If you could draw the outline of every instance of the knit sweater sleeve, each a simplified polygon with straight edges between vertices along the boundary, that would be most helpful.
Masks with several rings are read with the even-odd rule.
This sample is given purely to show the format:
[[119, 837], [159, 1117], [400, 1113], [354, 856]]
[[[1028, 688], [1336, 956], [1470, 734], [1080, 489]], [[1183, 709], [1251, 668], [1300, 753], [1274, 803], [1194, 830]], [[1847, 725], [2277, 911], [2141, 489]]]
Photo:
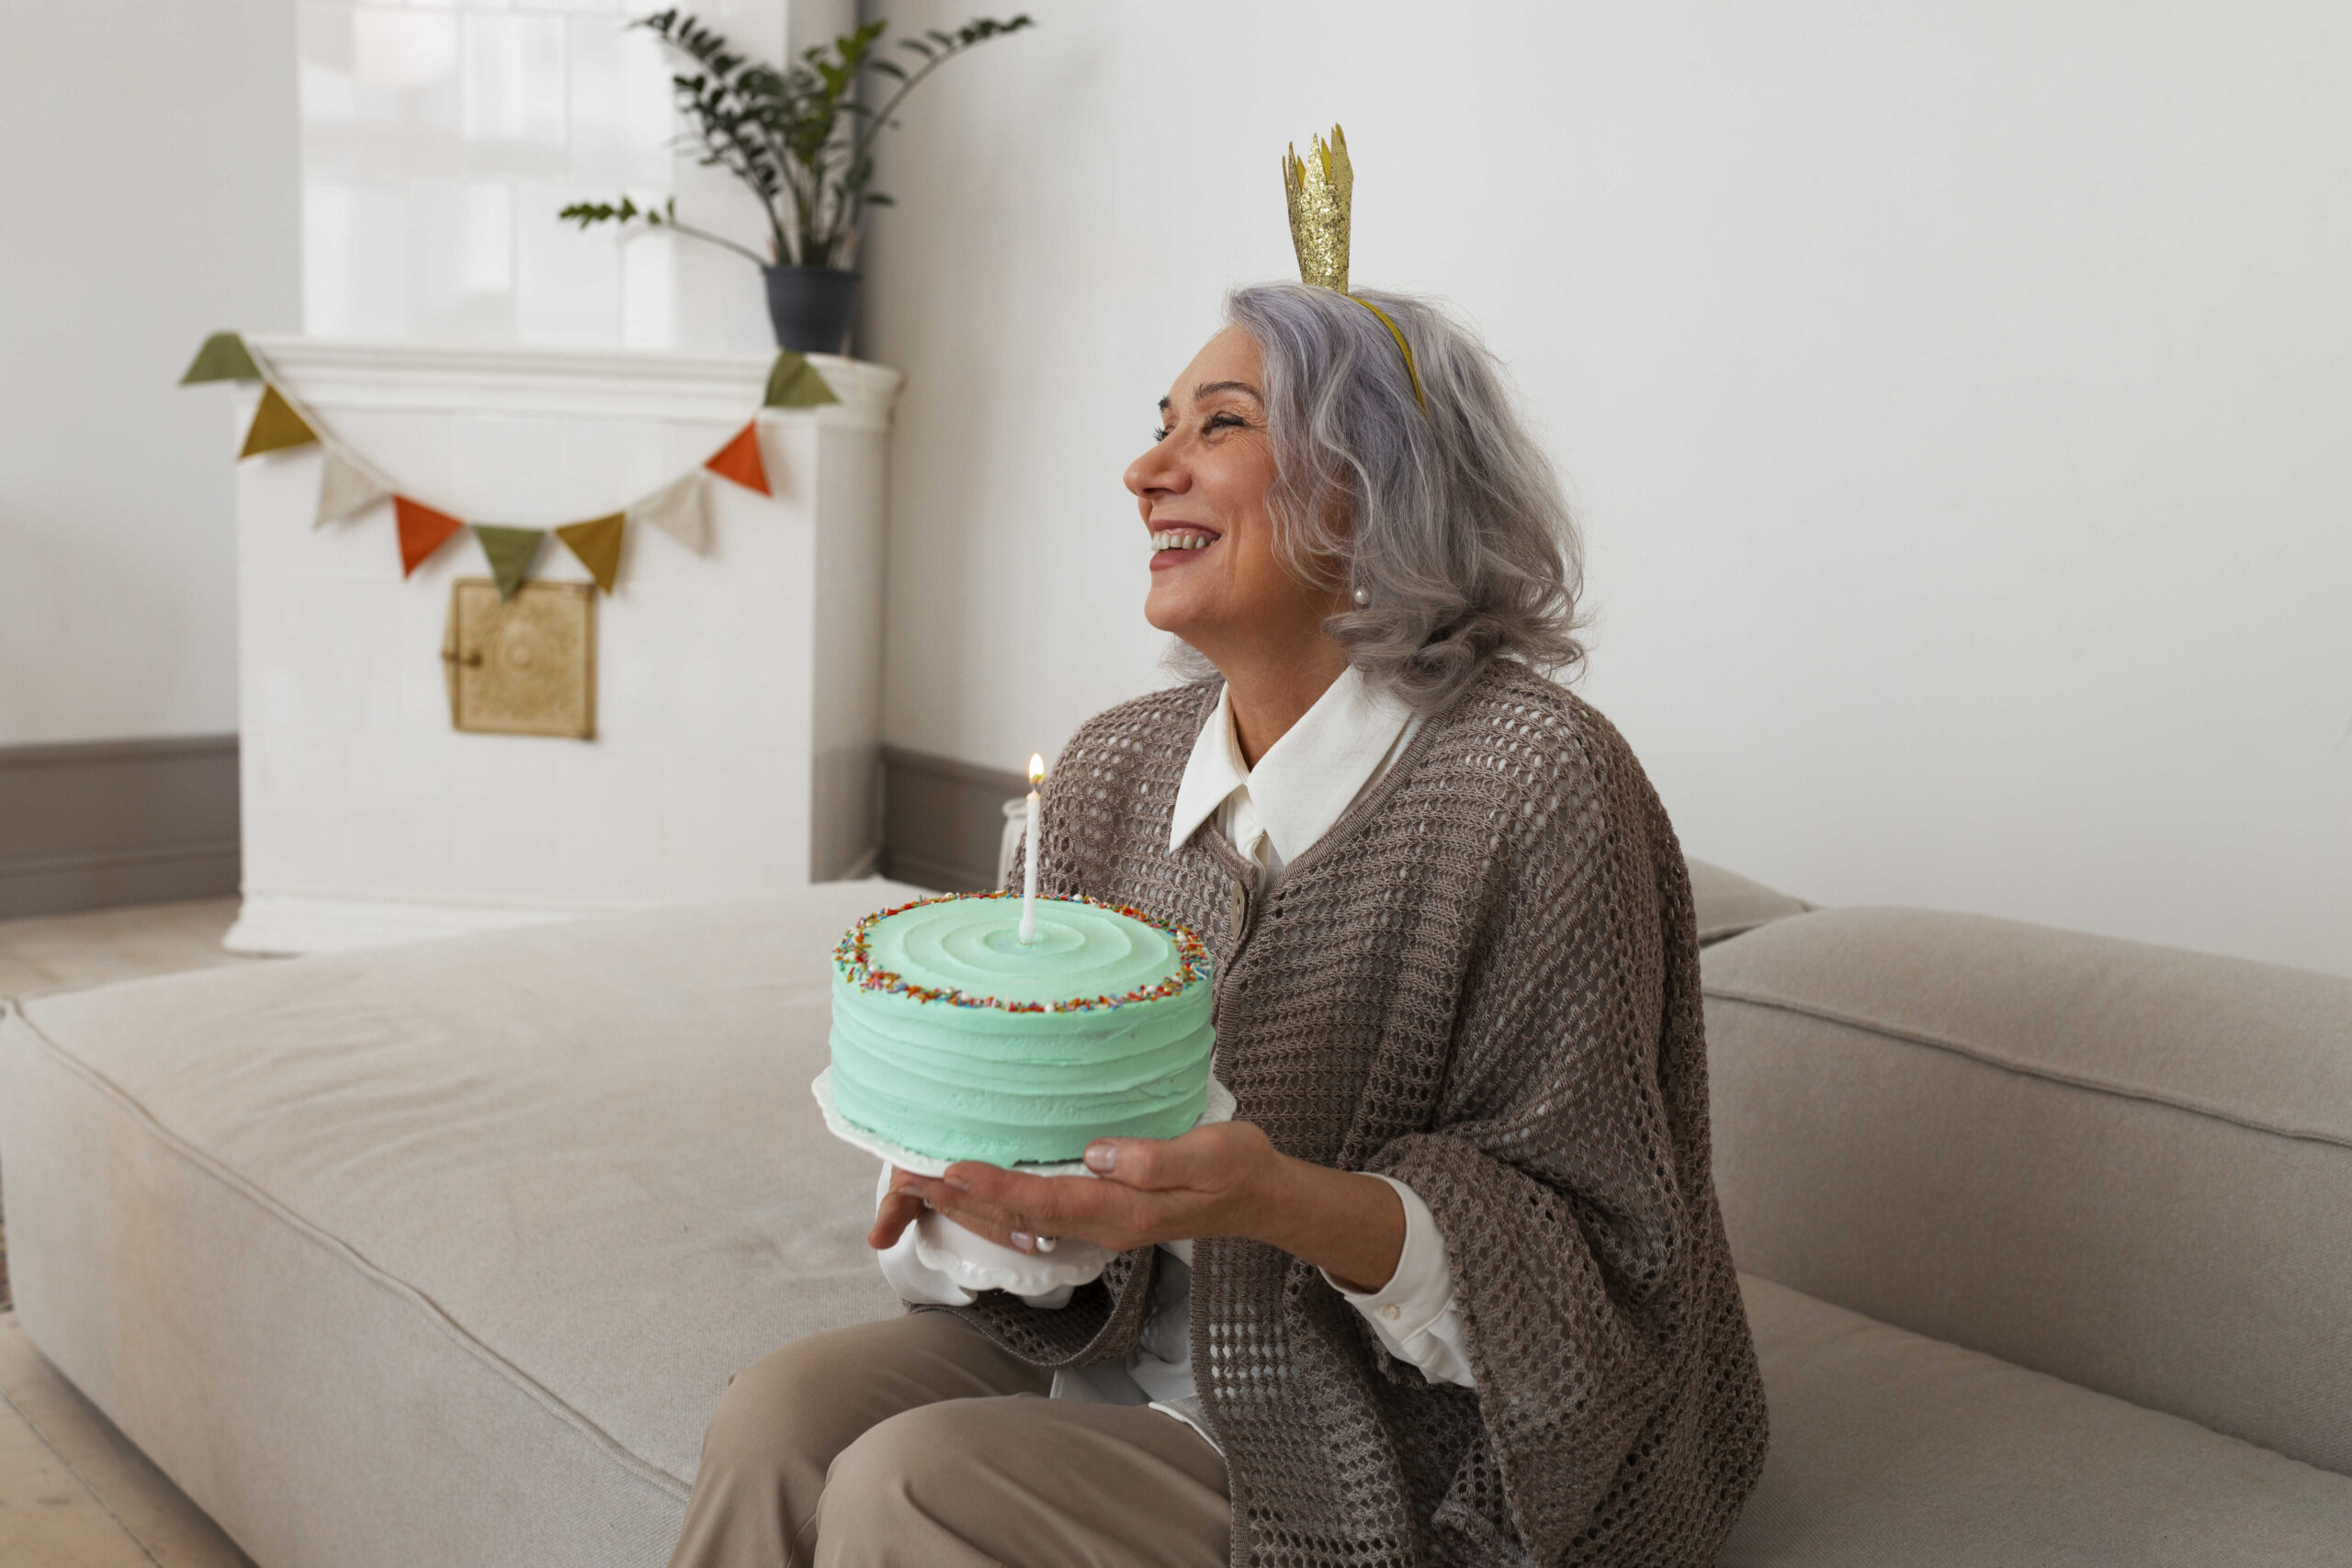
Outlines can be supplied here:
[[1688, 1449], [1706, 1407], [1711, 1335], [1737, 1331], [1711, 1305], [1734, 1291], [1709, 1183], [1694, 926], [1683, 863], [1662, 810], [1613, 731], [1563, 749], [1555, 802], [1576, 802], [1541, 827], [1526, 827], [1475, 925], [1436, 1130], [1390, 1139], [1363, 1166], [1408, 1183], [1425, 1201], [1444, 1237], [1486, 1430], [1490, 1474], [1535, 1562], [1559, 1562], [1590, 1547], [1589, 1531], [1607, 1532], [1612, 1493], [1642, 1483], [1637, 1457], [1647, 1445]]

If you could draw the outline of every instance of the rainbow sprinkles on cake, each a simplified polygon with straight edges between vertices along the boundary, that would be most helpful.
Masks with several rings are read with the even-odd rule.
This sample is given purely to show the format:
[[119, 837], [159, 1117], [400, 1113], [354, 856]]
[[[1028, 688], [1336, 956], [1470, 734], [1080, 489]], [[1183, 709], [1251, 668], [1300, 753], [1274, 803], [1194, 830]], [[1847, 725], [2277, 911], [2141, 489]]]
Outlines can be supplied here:
[[1006, 1164], [1074, 1161], [1099, 1136], [1171, 1137], [1190, 1130], [1204, 1111], [1213, 1044], [1211, 955], [1195, 934], [1086, 897], [1037, 899], [1035, 941], [1020, 942], [1021, 897], [989, 892], [924, 898], [866, 917], [846, 933], [834, 952], [830, 1087], [842, 1119], [894, 1145], [935, 1158]]

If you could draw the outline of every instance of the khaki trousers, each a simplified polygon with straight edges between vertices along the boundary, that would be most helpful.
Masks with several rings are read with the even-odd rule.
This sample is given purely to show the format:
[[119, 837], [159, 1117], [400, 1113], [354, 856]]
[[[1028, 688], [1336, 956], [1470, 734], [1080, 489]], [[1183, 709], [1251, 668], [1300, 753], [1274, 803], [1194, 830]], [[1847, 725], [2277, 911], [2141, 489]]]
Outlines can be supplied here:
[[1153, 1409], [1045, 1399], [1051, 1374], [1024, 1364], [949, 1314], [921, 1313], [807, 1337], [772, 1354], [733, 1378], [707, 1432], [702, 1461], [671, 1568], [964, 1568], [994, 1563], [1023, 1568], [1168, 1564], [1216, 1568], [1227, 1562], [1230, 1516], [1222, 1456], [1191, 1427]]

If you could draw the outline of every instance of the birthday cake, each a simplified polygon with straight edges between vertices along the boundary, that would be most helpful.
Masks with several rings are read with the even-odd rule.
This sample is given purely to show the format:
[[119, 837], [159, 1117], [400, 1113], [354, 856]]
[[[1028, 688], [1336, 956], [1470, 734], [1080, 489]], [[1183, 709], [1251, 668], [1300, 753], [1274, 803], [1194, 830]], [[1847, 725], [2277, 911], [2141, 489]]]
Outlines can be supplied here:
[[1089, 899], [1038, 898], [1034, 942], [1020, 942], [1021, 897], [995, 893], [932, 897], [870, 915], [844, 935], [834, 954], [829, 1095], [841, 1118], [892, 1145], [937, 1158], [1012, 1163], [1073, 1161], [1098, 1136], [1172, 1137], [1191, 1129], [1204, 1110], [1213, 1043], [1210, 954], [1192, 932]]

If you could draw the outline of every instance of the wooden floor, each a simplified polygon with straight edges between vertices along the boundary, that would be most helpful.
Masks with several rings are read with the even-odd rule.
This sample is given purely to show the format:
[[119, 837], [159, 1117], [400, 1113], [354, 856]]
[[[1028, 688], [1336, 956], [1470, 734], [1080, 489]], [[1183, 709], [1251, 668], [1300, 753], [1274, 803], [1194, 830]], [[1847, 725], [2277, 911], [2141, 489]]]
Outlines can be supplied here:
[[250, 1561], [223, 1532], [38, 1354], [21, 1332], [13, 1313], [0, 1314], [0, 1562], [11, 1568], [253, 1568]]
[[[24, 1335], [12, 1312], [0, 1312], [0, 1564], [7, 1568], [253, 1568], [222, 1531], [42, 1358]], [[0, 921], [0, 996], [21, 996], [242, 961], [218, 945], [236, 910], [233, 897]], [[6, 1303], [5, 1233], [0, 1233], [0, 1304]]]
[[237, 899], [223, 897], [0, 921], [0, 996], [23, 997], [148, 976], [253, 961], [224, 952], [220, 942], [236, 915]]

